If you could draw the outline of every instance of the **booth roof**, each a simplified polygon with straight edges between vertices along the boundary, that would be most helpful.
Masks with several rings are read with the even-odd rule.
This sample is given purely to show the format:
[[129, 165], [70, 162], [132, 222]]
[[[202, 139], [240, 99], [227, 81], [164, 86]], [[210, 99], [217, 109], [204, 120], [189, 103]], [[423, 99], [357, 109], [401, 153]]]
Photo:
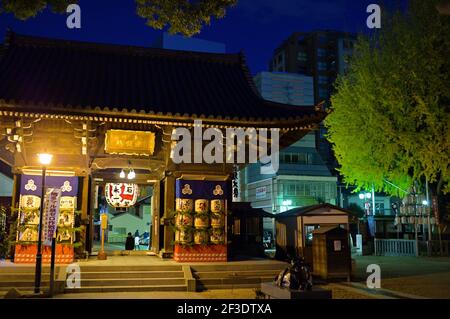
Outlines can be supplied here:
[[306, 124], [317, 124], [325, 117], [325, 113], [312, 106], [293, 106], [267, 101], [260, 96], [254, 85], [243, 54], [225, 54], [203, 53], [152, 48], [83, 42], [53, 39], [21, 35], [8, 31], [0, 59], [0, 105], [13, 105], [15, 110], [25, 106], [35, 112], [38, 106], [51, 110], [81, 111], [86, 110], [118, 110], [122, 113], [139, 113], [166, 116], [179, 116], [186, 118], [222, 118], [269, 121], [288, 119]]
[[251, 207], [251, 203], [249, 202], [232, 202], [231, 205], [231, 209], [233, 213], [233, 215], [240, 216], [253, 217], [274, 218], [275, 216], [274, 214], [267, 212], [260, 208], [255, 208]]
[[331, 210], [332, 209], [338, 210], [349, 215], [353, 216], [356, 215], [352, 212], [346, 209], [327, 203], [323, 203], [325, 204], [318, 204], [309, 206], [294, 208], [276, 215], [275, 218], [278, 219], [289, 217], [299, 216], [304, 215], [314, 215], [314, 212], [318, 210], [325, 209]]

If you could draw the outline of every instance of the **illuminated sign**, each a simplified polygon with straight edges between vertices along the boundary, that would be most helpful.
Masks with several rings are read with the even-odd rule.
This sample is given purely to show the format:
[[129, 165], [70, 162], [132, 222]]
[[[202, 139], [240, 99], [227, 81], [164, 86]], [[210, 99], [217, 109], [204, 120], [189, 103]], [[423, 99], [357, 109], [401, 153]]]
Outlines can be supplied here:
[[155, 143], [155, 133], [146, 131], [115, 130], [108, 130], [106, 134], [105, 141], [105, 152], [109, 154], [137, 155], [143, 155], [148, 156], [153, 155], [154, 151]]

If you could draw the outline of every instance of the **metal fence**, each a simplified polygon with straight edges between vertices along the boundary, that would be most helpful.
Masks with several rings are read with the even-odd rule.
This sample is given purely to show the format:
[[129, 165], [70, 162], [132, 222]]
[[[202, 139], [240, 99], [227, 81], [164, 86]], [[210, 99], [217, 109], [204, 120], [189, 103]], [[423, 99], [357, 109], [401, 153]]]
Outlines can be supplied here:
[[415, 240], [395, 239], [375, 239], [375, 255], [380, 256], [418, 256], [418, 248]]

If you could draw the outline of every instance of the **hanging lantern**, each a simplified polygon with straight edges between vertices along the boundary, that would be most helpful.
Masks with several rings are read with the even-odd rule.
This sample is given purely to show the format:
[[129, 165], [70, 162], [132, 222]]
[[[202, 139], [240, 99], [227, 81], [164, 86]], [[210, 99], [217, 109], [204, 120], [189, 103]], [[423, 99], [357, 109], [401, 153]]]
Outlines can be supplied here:
[[132, 206], [136, 203], [138, 195], [139, 189], [137, 184], [123, 183], [107, 183], [105, 186], [105, 194], [107, 202], [110, 206], [118, 208], [127, 208]]

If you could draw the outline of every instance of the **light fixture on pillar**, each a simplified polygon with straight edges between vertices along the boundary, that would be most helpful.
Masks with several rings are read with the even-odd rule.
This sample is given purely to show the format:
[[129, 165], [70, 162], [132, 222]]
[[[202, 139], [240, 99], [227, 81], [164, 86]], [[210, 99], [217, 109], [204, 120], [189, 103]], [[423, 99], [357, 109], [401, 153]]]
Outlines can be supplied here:
[[45, 184], [46, 172], [47, 166], [51, 163], [53, 156], [47, 153], [42, 153], [38, 154], [37, 153], [39, 162], [42, 167], [42, 179], [40, 205], [39, 219], [38, 236], [37, 250], [36, 259], [35, 278], [34, 293], [40, 293], [41, 280], [42, 266], [42, 232], [43, 220], [44, 208]]

